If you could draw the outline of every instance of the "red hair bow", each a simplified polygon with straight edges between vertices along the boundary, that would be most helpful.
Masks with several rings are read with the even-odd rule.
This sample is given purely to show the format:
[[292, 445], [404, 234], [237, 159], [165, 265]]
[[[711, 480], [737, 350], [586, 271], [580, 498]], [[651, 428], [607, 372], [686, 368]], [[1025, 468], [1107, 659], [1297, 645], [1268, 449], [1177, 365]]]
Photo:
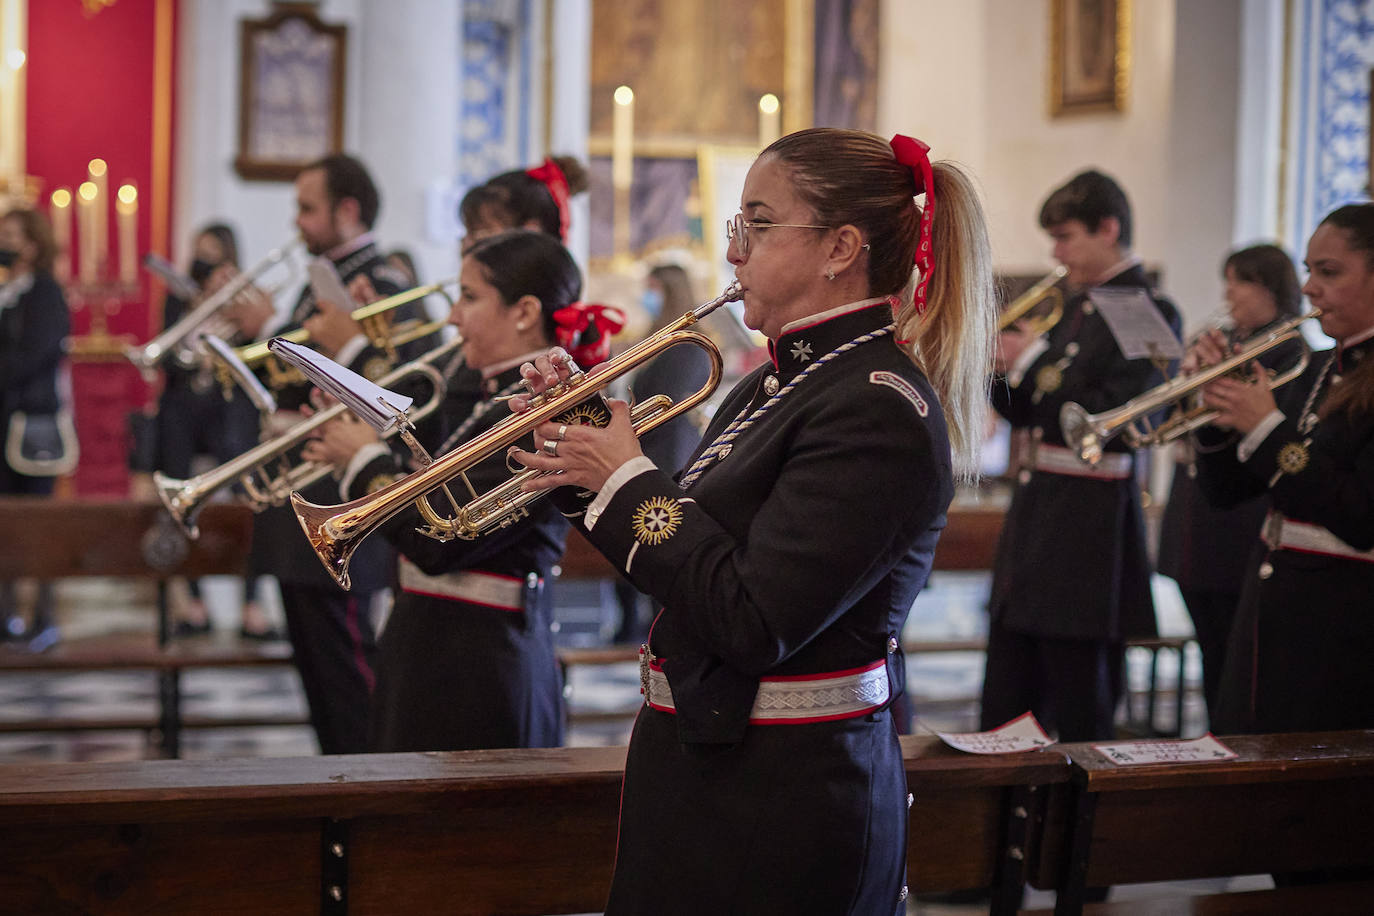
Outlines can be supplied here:
[[[608, 358], [609, 354], [611, 337], [623, 328], [626, 320], [623, 311], [614, 307], [576, 302], [554, 312], [552, 316], [556, 326], [557, 341], [583, 369], [589, 369]], [[590, 329], [595, 329], [595, 336], [585, 333]]]
[[927, 288], [933, 266], [933, 255], [931, 239], [931, 226], [935, 204], [933, 190], [933, 171], [929, 156], [930, 147], [920, 140], [897, 133], [890, 142], [896, 160], [910, 169], [914, 178], [916, 196], [925, 193], [925, 202], [920, 220], [918, 246], [913, 260], [921, 275], [915, 293], [914, 304], [918, 314], [923, 314], [927, 306]]
[[553, 159], [547, 157], [542, 165], [526, 170], [526, 175], [545, 185], [554, 201], [559, 214], [559, 239], [566, 241], [570, 222], [569, 199], [569, 187], [564, 173]]

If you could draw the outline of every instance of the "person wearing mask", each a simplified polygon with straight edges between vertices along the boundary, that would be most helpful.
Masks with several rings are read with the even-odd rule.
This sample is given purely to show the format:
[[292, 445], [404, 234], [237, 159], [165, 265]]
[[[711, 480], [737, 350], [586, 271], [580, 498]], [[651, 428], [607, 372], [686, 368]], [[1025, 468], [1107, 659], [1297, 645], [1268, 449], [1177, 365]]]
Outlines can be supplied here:
[[[170, 359], [164, 365], [164, 383], [158, 397], [154, 427], [155, 457], [150, 470], [157, 470], [179, 480], [191, 477], [194, 458], [204, 454], [220, 465], [249, 449], [258, 442], [259, 417], [250, 400], [236, 386], [226, 393], [208, 367], [187, 368]], [[238, 268], [238, 247], [235, 232], [225, 223], [210, 223], [195, 233], [188, 277], [207, 296]], [[256, 577], [245, 576], [240, 636], [250, 639], [272, 640], [281, 638], [257, 598]], [[179, 636], [204, 635], [211, 631], [209, 615], [203, 600], [199, 580], [188, 579], [190, 602], [174, 611], [173, 634]], [[176, 324], [194, 303], [169, 291], [164, 304], [164, 326]], [[235, 305], [229, 304], [225, 311], [231, 315]]]
[[[4, 439], [4, 454], [0, 456], [0, 494], [50, 496], [55, 488], [55, 476], [74, 470], [76, 445], [61, 387], [65, 344], [70, 331], [70, 318], [63, 291], [51, 273], [57, 250], [47, 218], [34, 209], [13, 209], [0, 218], [0, 265], [6, 277], [0, 288], [0, 433]], [[0, 582], [0, 615], [5, 639], [25, 641], [32, 651], [43, 651], [59, 640], [52, 582], [38, 583], [31, 619], [27, 622], [18, 614], [15, 582]]]

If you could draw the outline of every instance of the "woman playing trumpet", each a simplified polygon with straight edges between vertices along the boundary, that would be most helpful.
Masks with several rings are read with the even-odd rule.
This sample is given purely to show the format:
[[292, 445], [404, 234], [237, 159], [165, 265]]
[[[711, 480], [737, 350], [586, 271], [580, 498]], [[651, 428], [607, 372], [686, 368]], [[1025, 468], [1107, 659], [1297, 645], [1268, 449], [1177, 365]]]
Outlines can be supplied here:
[[[537, 429], [540, 452], [515, 452], [521, 464], [560, 474], [541, 478], [536, 486], [562, 488], [552, 497], [607, 557], [663, 606], [644, 648], [641, 669], [647, 704], [637, 719], [627, 762], [616, 868], [607, 913], [896, 913], [903, 909], [907, 796], [897, 731], [888, 707], [905, 686], [899, 635], [913, 600], [925, 582], [956, 476], [973, 476], [995, 317], [984, 219], [969, 180], [949, 164], [930, 165], [925, 145], [901, 135], [890, 142], [852, 130], [814, 129], [783, 137], [762, 152], [745, 179], [740, 213], [728, 225], [729, 257], [743, 290], [745, 323], [768, 336], [773, 359], [742, 380], [726, 399], [687, 470], [676, 480], [642, 456], [621, 401], [608, 428], [544, 424]], [[555, 350], [522, 370], [537, 392], [569, 373], [568, 354]], [[907, 291], [914, 264], [921, 270], [914, 296]]]
[[[568, 524], [548, 502], [533, 507], [530, 517], [478, 541], [437, 542], [416, 532], [420, 519], [413, 507], [390, 521], [382, 530], [400, 553], [397, 601], [378, 644], [370, 746], [375, 751], [423, 751], [559, 745], [562, 735], [562, 685], [553, 650], [550, 595], [545, 585], [563, 552]], [[582, 281], [575, 262], [557, 239], [541, 233], [514, 231], [486, 238], [470, 248], [462, 260], [459, 295], [450, 318], [462, 337], [465, 368], [453, 375], [442, 408], [437, 455], [487, 430], [509, 412], [500, 400], [520, 387], [520, 364], [558, 342], [573, 349], [590, 365], [606, 355], [613, 326], [597, 312], [580, 339], [570, 330], [589, 309], [578, 302]], [[350, 418], [325, 425], [303, 456], [344, 468], [340, 489], [345, 499], [356, 498], [392, 481], [403, 469], [370, 427]], [[470, 482], [481, 492], [509, 477], [502, 455], [495, 455], [469, 472]]]
[[[1374, 617], [1368, 613], [1369, 596], [1374, 590], [1374, 330], [1374, 204], [1342, 206], [1327, 216], [1309, 240], [1306, 261], [1310, 275], [1302, 290], [1320, 314], [1322, 330], [1337, 341], [1335, 349], [1314, 355], [1305, 373], [1275, 394], [1267, 386], [1233, 378], [1218, 379], [1205, 389], [1206, 403], [1220, 412], [1215, 425], [1198, 431], [1200, 483], [1216, 504], [1228, 505], [1267, 491], [1272, 506], [1245, 585], [1226, 656], [1215, 730], [1230, 732], [1276, 732], [1374, 727]], [[1202, 365], [1216, 364], [1225, 355], [1217, 340], [1204, 337], [1194, 349]]]
[[[1253, 545], [1268, 505], [1261, 493], [1229, 509], [1212, 508], [1198, 484], [1194, 450], [1188, 441], [1179, 441], [1174, 448], [1177, 461], [1162, 522], [1157, 571], [1176, 580], [1193, 623], [1202, 656], [1205, 700], [1210, 714], [1215, 715], [1226, 647]], [[1225, 299], [1231, 330], [1226, 338], [1237, 343], [1266, 333], [1280, 321], [1298, 316], [1303, 295], [1290, 255], [1277, 245], [1261, 244], [1234, 251], [1224, 261]], [[1306, 348], [1299, 339], [1292, 339], [1266, 352], [1260, 359], [1267, 369], [1283, 372], [1297, 363]], [[1195, 357], [1183, 366], [1184, 374], [1195, 368]]]

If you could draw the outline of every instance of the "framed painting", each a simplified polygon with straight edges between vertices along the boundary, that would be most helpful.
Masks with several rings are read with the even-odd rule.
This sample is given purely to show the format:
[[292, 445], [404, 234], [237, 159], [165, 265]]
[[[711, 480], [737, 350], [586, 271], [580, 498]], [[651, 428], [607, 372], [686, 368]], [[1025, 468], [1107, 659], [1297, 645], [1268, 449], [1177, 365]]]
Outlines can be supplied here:
[[1092, 112], [1125, 111], [1130, 61], [1130, 0], [1050, 0], [1051, 11], [1050, 34], [1050, 114], [1056, 116]]
[[281, 3], [263, 20], [241, 20], [241, 59], [239, 145], [234, 168], [245, 179], [292, 181], [303, 165], [343, 148], [343, 104], [347, 25], [328, 25], [317, 17], [314, 4]]

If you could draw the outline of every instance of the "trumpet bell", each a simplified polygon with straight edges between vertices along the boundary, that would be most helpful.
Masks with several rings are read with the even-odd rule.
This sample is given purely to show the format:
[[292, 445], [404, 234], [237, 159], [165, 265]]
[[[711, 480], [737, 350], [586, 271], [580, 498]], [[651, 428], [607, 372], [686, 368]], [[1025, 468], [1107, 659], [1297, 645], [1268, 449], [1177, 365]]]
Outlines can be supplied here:
[[167, 512], [191, 540], [197, 540], [199, 533], [195, 520], [204, 505], [203, 499], [197, 499], [197, 493], [187, 480], [173, 478], [159, 470], [152, 475], [157, 495]]
[[1060, 410], [1060, 427], [1065, 442], [1076, 451], [1080, 459], [1091, 466], [1099, 462], [1103, 452], [1103, 439], [1094, 423], [1094, 419], [1085, 408], [1075, 402], [1067, 402]]

